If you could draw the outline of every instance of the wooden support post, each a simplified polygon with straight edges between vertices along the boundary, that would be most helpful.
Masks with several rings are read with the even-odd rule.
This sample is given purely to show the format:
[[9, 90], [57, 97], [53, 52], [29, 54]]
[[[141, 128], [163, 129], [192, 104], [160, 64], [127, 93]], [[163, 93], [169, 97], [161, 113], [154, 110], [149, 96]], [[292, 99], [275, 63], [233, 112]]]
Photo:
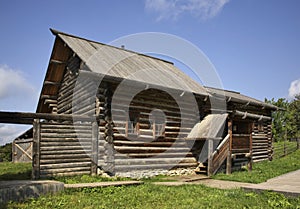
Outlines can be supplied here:
[[287, 127], [285, 131], [284, 144], [284, 156], [288, 155], [287, 154], [287, 148], [286, 144], [287, 140]]
[[104, 153], [104, 161], [105, 165], [103, 167], [104, 171], [110, 174], [110, 175], [114, 175], [115, 171], [115, 162], [113, 138], [113, 127], [111, 111], [112, 94], [110, 85], [108, 84], [106, 89], [104, 93], [105, 97], [105, 111], [104, 109], [105, 115], [105, 123], [106, 121], [105, 130], [104, 134], [105, 132]]
[[32, 153], [33, 151], [32, 168], [32, 179], [39, 179], [40, 177], [40, 137], [41, 139], [40, 130], [40, 120], [38, 119], [34, 119], [33, 126], [33, 148]]
[[252, 171], [253, 159], [252, 155], [253, 155], [252, 143], [253, 141], [252, 135], [254, 128], [254, 122], [253, 122], [249, 124], [249, 134], [250, 132], [249, 141], [249, 157], [248, 161], [249, 159], [248, 166], [248, 171]]
[[232, 156], [231, 158], [232, 154], [232, 124], [233, 126], [232, 121], [232, 119], [229, 119], [228, 122], [228, 133], [230, 138], [229, 143], [229, 148], [227, 157], [226, 170], [226, 174], [231, 174], [232, 164]]
[[12, 161], [13, 163], [17, 162], [16, 149], [15, 145], [16, 145], [15, 139], [12, 144]]
[[213, 139], [208, 139], [208, 165], [207, 170], [208, 176], [212, 176], [213, 174], [213, 164], [212, 166], [213, 160], [212, 162], [213, 158], [212, 160], [213, 146]]
[[92, 175], [96, 175], [97, 173], [98, 157], [98, 135], [99, 137], [98, 130], [98, 124], [97, 122], [93, 122], [92, 125], [92, 144], [91, 161], [91, 173]]

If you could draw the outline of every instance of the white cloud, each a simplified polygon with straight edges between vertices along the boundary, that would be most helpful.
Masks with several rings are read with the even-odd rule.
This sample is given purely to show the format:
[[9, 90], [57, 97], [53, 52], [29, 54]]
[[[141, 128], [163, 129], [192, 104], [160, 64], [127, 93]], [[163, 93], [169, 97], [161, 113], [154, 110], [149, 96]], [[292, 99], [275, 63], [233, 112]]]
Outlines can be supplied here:
[[27, 81], [21, 71], [18, 71], [10, 68], [6, 65], [0, 65], [0, 99], [1, 99], [18, 96], [25, 97], [34, 93], [35, 93], [34, 87]]
[[193, 16], [204, 20], [215, 17], [221, 11], [225, 4], [231, 0], [145, 0], [145, 10], [152, 11], [159, 14], [157, 20], [159, 21], [165, 19], [171, 19], [175, 20], [179, 18], [179, 16], [185, 13], [191, 14]]
[[294, 98], [295, 95], [300, 94], [300, 77], [299, 79], [291, 82], [289, 90], [289, 98], [292, 98], [290, 99]]
[[4, 144], [12, 142], [14, 139], [23, 133], [31, 127], [27, 125], [20, 125], [4, 124], [0, 124], [0, 145], [4, 145]]

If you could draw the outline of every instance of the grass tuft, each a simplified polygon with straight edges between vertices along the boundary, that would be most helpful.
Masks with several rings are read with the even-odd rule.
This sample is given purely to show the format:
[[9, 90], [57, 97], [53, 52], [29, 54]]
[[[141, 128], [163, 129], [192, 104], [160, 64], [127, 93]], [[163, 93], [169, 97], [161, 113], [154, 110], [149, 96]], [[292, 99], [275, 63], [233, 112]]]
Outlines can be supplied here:
[[261, 183], [267, 181], [267, 180], [278, 176], [286, 173], [300, 169], [300, 150], [297, 150], [297, 151], [291, 154], [284, 157], [275, 159], [272, 161], [264, 161], [256, 163], [253, 164], [253, 169], [251, 172], [245, 171], [238, 171], [234, 172], [230, 175], [228, 175], [221, 173], [214, 176], [213, 177], [214, 179], [234, 181], [252, 183]]

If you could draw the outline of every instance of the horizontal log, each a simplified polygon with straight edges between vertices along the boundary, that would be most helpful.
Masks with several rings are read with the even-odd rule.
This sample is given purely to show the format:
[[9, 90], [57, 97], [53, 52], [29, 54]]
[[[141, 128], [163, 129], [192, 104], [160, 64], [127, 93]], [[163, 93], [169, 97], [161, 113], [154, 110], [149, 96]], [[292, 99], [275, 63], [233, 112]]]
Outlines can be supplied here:
[[41, 147], [52, 147], [57, 146], [61, 147], [68, 146], [91, 146], [91, 140], [90, 142], [86, 142], [76, 141], [69, 143], [71, 142], [67, 142], [62, 140], [63, 141], [55, 142], [44, 142], [43, 140], [40, 146]]
[[43, 173], [39, 176], [42, 178], [46, 178], [56, 176], [60, 176], [60, 177], [64, 176], [68, 176], [81, 175], [90, 174], [90, 171], [86, 171], [88, 170], [84, 171], [78, 171], [74, 172], [60, 173], [54, 173], [56, 174], [51, 173], [47, 173], [43, 174]]
[[138, 158], [120, 159], [116, 159], [115, 162], [115, 166], [122, 165], [139, 165], [163, 164], [169, 164], [186, 163], [197, 163], [196, 159], [191, 157], [189, 158], [183, 158], [185, 157], [179, 158], [158, 158], [158, 155], [157, 157], [151, 158]]
[[169, 170], [171, 168], [193, 168], [197, 166], [199, 164], [197, 163], [177, 163], [179, 164], [173, 163], [175, 164], [160, 164], [142, 165], [130, 165], [132, 166], [124, 165], [119, 165], [115, 167], [115, 171], [118, 172], [123, 172], [135, 170], [145, 170], [162, 169], [167, 169]]
[[92, 133], [91, 130], [81, 129], [57, 129], [53, 128], [55, 129], [41, 129], [41, 133], [46, 134], [90, 134]]
[[[33, 119], [29, 118], [16, 118], [12, 116], [13, 117], [8, 117], [2, 118], [0, 115], [0, 123], [16, 124], [25, 124], [32, 125], [33, 123]], [[1, 116], [1, 112], [0, 114]]]
[[90, 170], [90, 167], [76, 167], [72, 168], [65, 168], [49, 169], [40, 169], [40, 175], [44, 175], [53, 174], [57, 175], [57, 173], [66, 173], [71, 172], [86, 171]]
[[48, 154], [41, 153], [40, 160], [46, 160], [63, 159], [82, 159], [83, 162], [85, 160], [83, 159], [90, 158], [87, 153], [75, 154], [70, 153], [68, 154], [63, 154], [65, 153], [59, 154], [51, 154], [53, 153], [46, 155]]
[[44, 137], [47, 138], [91, 138], [91, 134], [77, 133], [71, 133], [67, 134], [59, 133], [60, 134], [56, 133], [41, 133], [41, 137], [44, 138]]
[[40, 149], [42, 153], [50, 153], [47, 151], [66, 151], [73, 150], [74, 152], [74, 153], [82, 151], [89, 151], [90, 153], [91, 149], [91, 146], [84, 146], [80, 145], [78, 146], [71, 145], [67, 146], [41, 146]]
[[88, 154], [86, 155], [90, 154], [90, 152], [89, 154], [90, 150], [84, 151], [86, 150], [80, 149], [76, 150], [56, 150], [44, 151], [40, 154], [44, 156], [49, 155], [53, 155], [66, 154], [70, 154], [74, 155], [75, 158], [77, 156], [75, 155], [82, 154]]
[[89, 158], [71, 158], [67, 159], [61, 158], [63, 159], [41, 159], [40, 162], [41, 165], [53, 164], [66, 163], [71, 163], [75, 162], [73, 163], [80, 162], [85, 162], [87, 163], [91, 161], [91, 159]]
[[235, 116], [240, 116], [244, 118], [248, 118], [253, 119], [260, 121], [263, 120], [271, 120], [272, 118], [267, 116], [254, 114], [253, 113], [249, 113], [235, 110], [234, 113]]
[[[148, 143], [137, 141], [125, 141], [115, 140], [114, 143], [115, 146], [138, 146], [151, 147], [149, 146], [158, 147], [169, 147], [173, 145], [175, 143], [169, 142], [152, 142]], [[179, 144], [183, 145], [181, 146], [186, 146], [186, 143], [183, 142]]]
[[14, 119], [16, 121], [21, 120], [26, 121], [24, 120], [29, 120], [33, 122], [33, 119], [39, 119], [54, 120], [58, 120], [73, 121], [75, 118], [75, 120], [86, 121], [91, 121], [95, 118], [91, 117], [82, 115], [70, 115], [60, 114], [42, 113], [38, 113], [12, 112], [6, 112], [0, 111], [0, 120], [10, 119]]
[[45, 122], [41, 123], [41, 127], [45, 129], [75, 129], [73, 128], [80, 129], [91, 129], [91, 123], [87, 122], [88, 123], [73, 123], [71, 120], [70, 123], [58, 123], [52, 122], [54, 123]]
[[171, 147], [167, 148], [161, 147], [140, 147], [122, 146], [114, 146], [115, 150], [119, 151], [120, 152], [129, 152], [133, 153], [142, 152], [176, 152], [189, 152], [190, 150], [189, 148], [181, 147]]
[[43, 137], [41, 140], [41, 143], [50, 142], [67, 142], [71, 143], [80, 141], [81, 142], [91, 142], [91, 138], [73, 138], [75, 137], [71, 138], [47, 138]]
[[89, 168], [91, 164], [91, 162], [73, 162], [71, 163], [65, 163], [51, 164], [47, 164], [45, 165], [41, 164], [40, 167], [41, 170], [49, 170], [61, 168], [67, 169], [71, 169], [79, 167], [85, 167]]
[[[115, 155], [115, 159], [120, 159], [137, 158], [146, 158], [157, 157], [157, 153], [130, 153], [126, 154], [118, 153], [118, 151]], [[193, 157], [193, 155], [190, 151], [189, 153], [180, 154], [176, 153], [160, 153], [159, 156], [161, 158], [171, 158], [180, 156], [185, 157]]]

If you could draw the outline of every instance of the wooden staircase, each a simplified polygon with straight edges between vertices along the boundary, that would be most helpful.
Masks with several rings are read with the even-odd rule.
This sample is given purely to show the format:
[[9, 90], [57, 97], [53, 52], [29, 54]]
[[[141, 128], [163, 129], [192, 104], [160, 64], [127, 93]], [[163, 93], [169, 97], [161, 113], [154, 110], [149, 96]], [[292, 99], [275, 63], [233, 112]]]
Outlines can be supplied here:
[[215, 174], [220, 168], [224, 163], [229, 153], [230, 139], [230, 135], [228, 134], [222, 141], [211, 155], [209, 156], [207, 161], [199, 164], [197, 168], [195, 170], [196, 173], [200, 174], [204, 174], [210, 176]]

